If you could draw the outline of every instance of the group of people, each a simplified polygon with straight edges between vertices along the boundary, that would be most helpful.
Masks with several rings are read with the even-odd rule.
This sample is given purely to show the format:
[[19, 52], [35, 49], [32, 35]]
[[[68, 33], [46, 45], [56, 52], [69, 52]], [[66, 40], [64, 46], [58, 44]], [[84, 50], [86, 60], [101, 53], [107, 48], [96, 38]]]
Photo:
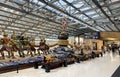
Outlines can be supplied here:
[[[39, 53], [40, 50], [43, 51], [43, 54], [46, 54], [49, 49], [49, 46], [45, 43], [45, 39], [41, 39], [39, 45], [37, 46], [35, 45], [35, 41], [33, 37], [31, 40], [28, 40], [28, 37], [24, 36], [24, 38], [23, 36], [21, 40], [20, 38], [21, 38], [20, 36], [19, 41], [20, 39], [19, 44], [16, 40], [16, 36], [14, 32], [11, 36], [11, 38], [9, 38], [7, 33], [5, 32], [4, 31], [3, 38], [0, 38], [0, 43], [2, 47], [1, 46], [0, 51], [1, 55], [0, 56], [2, 56], [2, 59], [5, 59], [5, 55], [4, 51], [7, 51], [8, 52], [8, 56], [10, 59], [10, 57], [14, 59], [15, 58], [16, 58], [14, 54], [14, 52], [18, 52], [20, 57], [25, 57], [24, 49], [25, 50], [27, 50], [27, 55], [31, 54], [29, 55], [34, 56], [32, 52], [34, 52], [35, 55], [38, 54], [40, 55], [40, 51]], [[35, 47], [38, 47], [37, 53]]]
[[112, 44], [111, 47], [112, 52], [115, 53], [117, 50], [119, 53], [120, 56], [120, 45], [114, 44]]
[[[103, 52], [108, 51], [112, 51], [113, 54], [117, 52], [118, 52], [120, 56], [120, 45], [119, 44], [111, 43], [113, 44], [109, 44], [106, 46], [102, 46], [101, 48]], [[106, 49], [106, 50], [105, 51], [105, 49]]]

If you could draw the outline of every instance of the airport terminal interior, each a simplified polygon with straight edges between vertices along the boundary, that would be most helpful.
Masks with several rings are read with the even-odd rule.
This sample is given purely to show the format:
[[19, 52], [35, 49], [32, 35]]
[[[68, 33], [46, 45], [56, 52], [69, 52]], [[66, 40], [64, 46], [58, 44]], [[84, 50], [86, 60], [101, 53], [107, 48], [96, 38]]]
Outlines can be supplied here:
[[120, 0], [0, 0], [0, 77], [120, 77]]

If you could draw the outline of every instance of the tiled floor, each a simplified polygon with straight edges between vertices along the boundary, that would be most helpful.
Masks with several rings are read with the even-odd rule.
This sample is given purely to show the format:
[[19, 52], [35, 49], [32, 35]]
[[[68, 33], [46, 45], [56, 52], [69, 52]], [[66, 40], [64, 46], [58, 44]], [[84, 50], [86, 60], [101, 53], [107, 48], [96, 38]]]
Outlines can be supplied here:
[[118, 55], [114, 55], [113, 57], [112, 53], [108, 53], [103, 56], [105, 57], [102, 57], [86, 61], [79, 63], [81, 64], [76, 63], [68, 66], [69, 67], [56, 68], [58, 69], [51, 70], [51, 72], [50, 73], [46, 73], [44, 70], [39, 67], [39, 69], [29, 68], [30, 69], [20, 70], [19, 73], [16, 73], [16, 71], [2, 74], [0, 74], [0, 77], [111, 77], [111, 76], [118, 67], [120, 64], [120, 56]]

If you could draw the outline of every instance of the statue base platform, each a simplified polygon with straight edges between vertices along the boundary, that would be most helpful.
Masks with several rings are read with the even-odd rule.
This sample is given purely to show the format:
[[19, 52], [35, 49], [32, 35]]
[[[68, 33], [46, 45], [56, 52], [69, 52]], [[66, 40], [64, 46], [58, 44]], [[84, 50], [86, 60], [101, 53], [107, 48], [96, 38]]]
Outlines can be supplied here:
[[59, 40], [58, 43], [58, 45], [63, 45], [64, 46], [69, 44], [68, 40]]

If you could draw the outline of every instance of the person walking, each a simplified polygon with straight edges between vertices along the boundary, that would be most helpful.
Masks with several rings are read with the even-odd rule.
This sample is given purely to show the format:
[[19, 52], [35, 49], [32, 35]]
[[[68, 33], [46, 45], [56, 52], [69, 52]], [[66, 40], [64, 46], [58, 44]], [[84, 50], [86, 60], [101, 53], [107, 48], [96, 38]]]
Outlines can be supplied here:
[[115, 51], [115, 46], [116, 45], [112, 44], [112, 52], [114, 55]]
[[120, 54], [120, 46], [119, 44], [118, 48], [119, 56]]

